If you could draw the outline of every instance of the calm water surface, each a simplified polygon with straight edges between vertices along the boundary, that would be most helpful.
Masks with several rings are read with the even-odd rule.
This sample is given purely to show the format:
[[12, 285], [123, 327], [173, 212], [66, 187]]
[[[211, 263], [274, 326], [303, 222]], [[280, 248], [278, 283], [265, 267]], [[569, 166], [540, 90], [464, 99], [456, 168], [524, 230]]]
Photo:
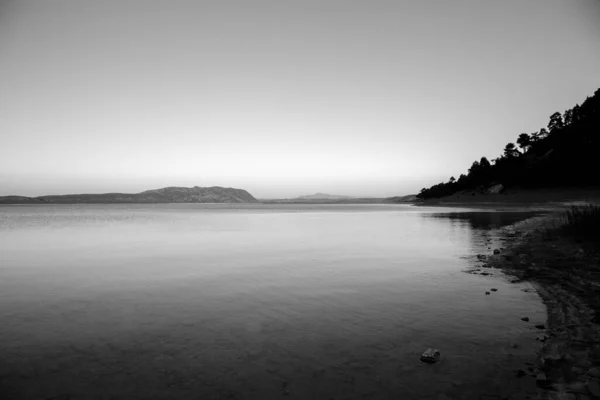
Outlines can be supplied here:
[[[531, 328], [518, 319], [524, 315], [543, 322], [546, 313], [536, 294], [522, 292], [523, 286], [508, 283], [498, 272], [486, 277], [463, 272], [477, 263], [475, 255], [501, 245], [493, 229], [526, 218], [528, 214], [452, 209], [420, 208], [402, 205], [76, 205], [0, 207], [0, 389], [7, 399], [291, 399], [477, 398], [482, 392], [501, 391], [518, 358], [533, 352], [534, 341], [528, 337]], [[429, 347], [440, 348], [443, 360], [434, 366], [421, 363], [418, 356]], [[490, 296], [483, 295], [491, 286], [500, 289]]]

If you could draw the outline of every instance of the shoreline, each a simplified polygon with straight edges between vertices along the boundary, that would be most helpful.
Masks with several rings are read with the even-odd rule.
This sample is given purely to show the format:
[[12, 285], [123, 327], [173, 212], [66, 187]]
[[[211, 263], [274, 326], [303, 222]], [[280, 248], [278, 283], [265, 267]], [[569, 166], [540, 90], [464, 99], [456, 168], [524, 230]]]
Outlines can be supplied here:
[[[488, 268], [495, 268], [504, 272], [512, 283], [529, 282], [536, 290], [547, 310], [547, 321], [544, 327], [536, 325], [536, 340], [543, 344], [534, 363], [525, 370], [516, 371], [517, 379], [535, 379], [539, 398], [582, 399], [600, 398], [600, 312], [600, 260], [589, 255], [572, 241], [555, 230], [562, 225], [560, 211], [564, 208], [555, 206], [547, 214], [533, 217], [499, 229], [498, 236], [505, 244], [506, 248], [493, 249], [491, 255], [478, 255], [479, 260]], [[525, 320], [523, 324], [533, 324]]]

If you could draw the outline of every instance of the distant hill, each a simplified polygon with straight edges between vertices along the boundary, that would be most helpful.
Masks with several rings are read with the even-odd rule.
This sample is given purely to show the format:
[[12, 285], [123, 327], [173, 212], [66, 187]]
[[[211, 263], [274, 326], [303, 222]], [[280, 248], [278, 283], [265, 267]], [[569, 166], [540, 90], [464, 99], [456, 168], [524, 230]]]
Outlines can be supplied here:
[[334, 195], [322, 193], [315, 193], [317, 194], [300, 196], [293, 199], [291, 200], [347, 200], [352, 199], [355, 197], [343, 195]]
[[418, 199], [416, 194], [410, 194], [412, 195], [398, 196], [392, 197], [385, 199], [388, 202], [396, 203], [407, 202], [413, 202], [417, 200]]
[[232, 188], [214, 187], [200, 187], [196, 186], [191, 188], [183, 187], [169, 187], [132, 194], [118, 193], [53, 195], [34, 197], [12, 196], [0, 197], [0, 204], [65, 204], [88, 203], [253, 203], [258, 201], [252, 195], [245, 190]]
[[377, 198], [373, 197], [365, 198], [347, 196], [337, 195], [330, 195], [319, 193], [318, 194], [288, 199], [263, 199], [258, 201], [267, 204], [379, 204], [402, 203], [410, 203], [418, 200], [415, 194], [385, 198]]

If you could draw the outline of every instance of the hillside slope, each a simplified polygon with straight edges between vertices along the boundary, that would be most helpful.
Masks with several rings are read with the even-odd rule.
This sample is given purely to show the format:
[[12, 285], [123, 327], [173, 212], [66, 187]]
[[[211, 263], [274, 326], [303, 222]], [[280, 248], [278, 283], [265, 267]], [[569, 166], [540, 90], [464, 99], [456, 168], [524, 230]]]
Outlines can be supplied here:
[[456, 179], [452, 176], [447, 182], [443, 182], [421, 190], [418, 196], [421, 199], [440, 198], [464, 191], [471, 191], [473, 196], [477, 193], [488, 193], [495, 194], [502, 193], [508, 188], [518, 187], [525, 188], [586, 187], [600, 186], [600, 176], [597, 172], [597, 158], [600, 151], [600, 88], [592, 96], [587, 97], [581, 105], [578, 104], [562, 113], [556, 112], [550, 116], [548, 126], [530, 134], [521, 132], [515, 143], [508, 143], [499, 158], [489, 161], [485, 156], [473, 163], [467, 173]]

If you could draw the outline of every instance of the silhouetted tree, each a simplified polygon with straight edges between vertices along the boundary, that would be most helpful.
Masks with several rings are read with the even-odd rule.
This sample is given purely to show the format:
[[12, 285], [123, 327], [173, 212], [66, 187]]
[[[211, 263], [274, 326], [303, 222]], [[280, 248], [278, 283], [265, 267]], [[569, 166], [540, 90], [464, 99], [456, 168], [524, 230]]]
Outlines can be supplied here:
[[579, 104], [577, 104], [572, 108], [571, 117], [571, 123], [574, 123], [580, 120], [581, 118], [581, 108]]
[[563, 120], [564, 126], [568, 126], [572, 124], [573, 122], [573, 110], [571, 109], [564, 111]]
[[479, 163], [479, 164], [482, 169], [488, 169], [492, 166], [486, 157], [482, 157]]
[[563, 128], [564, 126], [563, 120], [562, 116], [560, 112], [556, 112], [550, 116], [550, 120], [547, 127], [550, 133], [553, 133]]
[[523, 151], [525, 154], [530, 147], [532, 142], [531, 137], [526, 133], [521, 133], [516, 141], [519, 146]]
[[512, 158], [520, 156], [519, 155], [519, 153], [514, 143], [509, 143], [505, 146], [504, 151], [504, 157], [508, 158]]

